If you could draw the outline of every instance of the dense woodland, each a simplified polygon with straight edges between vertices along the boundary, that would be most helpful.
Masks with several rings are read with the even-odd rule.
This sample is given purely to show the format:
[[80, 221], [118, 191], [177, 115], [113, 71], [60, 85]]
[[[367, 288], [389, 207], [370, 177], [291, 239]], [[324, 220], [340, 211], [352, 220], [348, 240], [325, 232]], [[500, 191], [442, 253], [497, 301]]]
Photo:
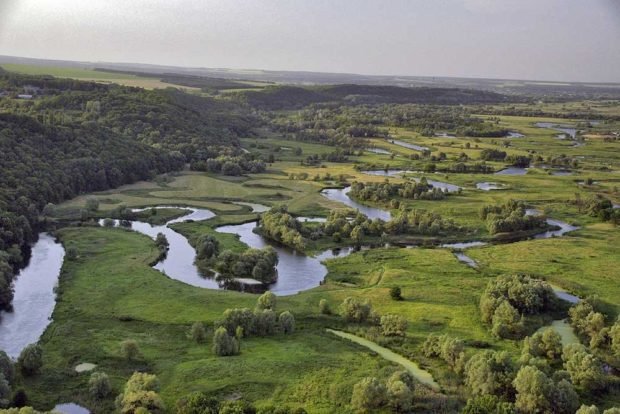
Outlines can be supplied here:
[[406, 88], [391, 86], [342, 84], [336, 85], [309, 87], [285, 86], [270, 86], [261, 91], [245, 91], [236, 93], [235, 98], [254, 107], [268, 110], [297, 109], [315, 103], [324, 103], [333, 102], [358, 105], [365, 104], [398, 103], [403, 104], [411, 103], [451, 105], [467, 104], [498, 103], [509, 101], [509, 97], [493, 92], [479, 91], [451, 88], [431, 88], [427, 87], [413, 88]]
[[188, 161], [194, 166], [206, 165], [211, 157], [223, 172], [234, 175], [247, 171], [262, 171], [265, 167], [262, 161], [240, 156], [238, 136], [248, 132], [252, 118], [232, 104], [188, 95], [172, 89], [149, 91], [141, 89], [43, 77], [26, 76], [0, 72], [0, 89], [12, 93], [21, 91], [25, 86], [41, 94], [34, 100], [1, 99], [0, 105], [0, 182], [0, 309], [9, 309], [12, 296], [11, 286], [12, 274], [27, 260], [28, 244], [33, 241], [45, 222], [45, 207], [88, 192], [105, 190], [141, 180], [151, 179], [158, 174], [182, 169]]

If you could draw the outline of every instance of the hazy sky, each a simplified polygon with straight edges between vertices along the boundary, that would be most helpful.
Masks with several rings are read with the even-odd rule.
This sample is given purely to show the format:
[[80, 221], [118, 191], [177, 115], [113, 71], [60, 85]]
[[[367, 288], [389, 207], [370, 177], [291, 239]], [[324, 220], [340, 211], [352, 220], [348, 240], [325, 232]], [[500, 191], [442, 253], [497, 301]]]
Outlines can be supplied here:
[[185, 66], [302, 70], [372, 74], [449, 76], [620, 82], [620, 0], [0, 0], [0, 54], [66, 60], [149, 63]]

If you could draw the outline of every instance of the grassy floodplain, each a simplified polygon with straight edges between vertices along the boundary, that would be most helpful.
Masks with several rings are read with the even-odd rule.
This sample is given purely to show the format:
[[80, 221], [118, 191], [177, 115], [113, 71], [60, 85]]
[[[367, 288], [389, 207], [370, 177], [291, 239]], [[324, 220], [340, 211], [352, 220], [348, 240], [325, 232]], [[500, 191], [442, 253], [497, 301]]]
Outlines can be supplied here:
[[[130, 74], [106, 72], [92, 69], [72, 68], [65, 67], [45, 66], [18, 64], [1, 64], [0, 67], [12, 72], [28, 75], [48, 75], [60, 78], [65, 78], [78, 79], [84, 81], [90, 81], [102, 83], [113, 83], [133, 87], [138, 87], [148, 89], [158, 89], [170, 87], [174, 87], [179, 88], [179, 85], [163, 82], [156, 78], [144, 77]], [[199, 89], [188, 87], [182, 87], [189, 91]]]
[[[329, 271], [325, 284], [300, 294], [278, 298], [278, 311], [291, 310], [298, 321], [295, 334], [243, 339], [241, 356], [222, 358], [215, 356], [210, 347], [213, 324], [226, 308], [253, 307], [257, 295], [195, 288], [171, 279], [150, 267], [159, 252], [150, 238], [127, 230], [89, 227], [67, 227], [57, 232], [64, 245], [77, 248], [78, 260], [64, 262], [53, 321], [41, 339], [46, 361], [41, 375], [23, 383], [33, 404], [43, 406], [72, 400], [102, 413], [112, 411], [113, 401], [95, 402], [87, 394], [88, 374], [75, 374], [72, 367], [82, 362], [91, 362], [110, 375], [116, 393], [135, 369], [156, 373], [162, 382], [161, 394], [170, 409], [179, 398], [193, 391], [204, 391], [221, 399], [244, 398], [262, 407], [270, 404], [304, 408], [312, 413], [351, 412], [348, 398], [355, 383], [365, 376], [387, 376], [396, 366], [367, 349], [326, 332], [326, 327], [356, 332], [360, 327], [347, 325], [338, 316], [319, 315], [318, 302], [324, 298], [334, 311], [346, 296], [368, 299], [379, 314], [395, 313], [408, 319], [407, 340], [387, 342], [386, 347], [430, 370], [444, 394], [459, 396], [463, 389], [458, 380], [442, 363], [422, 356], [421, 345], [430, 333], [446, 333], [466, 340], [468, 355], [482, 348], [507, 351], [515, 358], [519, 355], [521, 342], [495, 339], [480, 319], [479, 298], [489, 280], [500, 274], [527, 273], [548, 280], [580, 296], [599, 295], [609, 318], [615, 318], [620, 310], [619, 231], [614, 227], [582, 213], [569, 203], [577, 192], [583, 196], [601, 194], [620, 202], [620, 154], [617, 143], [588, 138], [584, 147], [574, 147], [555, 138], [558, 133], [532, 125], [540, 120], [574, 125], [578, 120], [501, 116], [499, 122], [526, 137], [510, 139], [509, 148], [499, 138], [427, 137], [403, 128], [390, 128], [392, 136], [454, 157], [463, 152], [474, 159], [483, 148], [503, 149], [510, 154], [525, 155], [532, 151], [545, 155], [561, 153], [584, 157], [579, 169], [569, 176], [553, 176], [543, 169], [532, 167], [524, 177], [486, 174], [420, 173], [421, 163], [408, 158], [417, 152], [376, 137], [370, 140], [375, 146], [394, 152], [395, 156], [366, 152], [349, 157], [347, 162], [306, 166], [299, 164], [307, 155], [331, 153], [334, 147], [312, 143], [290, 141], [278, 136], [242, 139], [245, 149], [276, 157], [265, 173], [233, 177], [186, 171], [162, 181], [139, 183], [76, 198], [56, 207], [59, 218], [74, 218], [90, 197], [99, 200], [101, 216], [121, 205], [132, 207], [179, 205], [212, 209], [218, 216], [208, 221], [177, 224], [174, 228], [192, 239], [200, 234], [212, 234], [226, 247], [240, 252], [246, 247], [233, 236], [213, 231], [218, 225], [243, 222], [257, 216], [237, 201], [274, 205], [287, 204], [292, 214], [325, 216], [330, 210], [342, 206], [319, 195], [321, 189], [339, 184], [337, 179], [313, 181], [314, 176], [342, 177], [345, 181], [383, 182], [384, 177], [363, 174], [355, 165], [411, 169], [410, 177], [424, 177], [461, 186], [463, 191], [439, 201], [406, 200], [408, 206], [434, 211], [474, 230], [475, 238], [483, 238], [487, 230], [478, 213], [482, 206], [520, 199], [551, 216], [582, 227], [565, 237], [494, 245], [468, 250], [467, 254], [480, 265], [475, 270], [458, 261], [450, 250], [437, 248], [383, 248], [361, 251], [326, 263]], [[119, 356], [119, 342], [131, 338], [139, 342], [142, 356], [129, 364]], [[196, 344], [186, 337], [191, 325], [199, 320], [210, 327], [207, 344]], [[430, 412], [430, 392], [421, 387], [416, 390], [415, 412]], [[608, 395], [584, 399], [608, 407], [618, 403], [618, 396]], [[504, 185], [504, 190], [480, 191], [475, 183], [489, 181]], [[401, 287], [404, 301], [392, 301], [388, 291], [395, 286]], [[459, 407], [459, 397], [449, 397], [448, 407]], [[590, 177], [596, 184], [586, 186], [579, 183]], [[489, 162], [498, 171], [506, 163]], [[306, 172], [307, 179], [289, 178]], [[391, 177], [389, 182], [401, 182], [403, 178]], [[295, 155], [294, 148], [302, 148], [302, 155]]]

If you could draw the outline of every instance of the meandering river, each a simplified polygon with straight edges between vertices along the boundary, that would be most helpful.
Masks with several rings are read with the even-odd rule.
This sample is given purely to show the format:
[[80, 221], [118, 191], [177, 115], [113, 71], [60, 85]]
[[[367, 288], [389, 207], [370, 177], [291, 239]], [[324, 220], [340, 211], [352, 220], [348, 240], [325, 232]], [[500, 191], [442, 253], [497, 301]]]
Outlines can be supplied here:
[[57, 243], [52, 236], [46, 233], [41, 233], [37, 242], [33, 245], [31, 258], [27, 266], [17, 274], [14, 284], [13, 312], [0, 312], [0, 349], [4, 350], [10, 357], [16, 358], [24, 347], [29, 344], [37, 342], [50, 322], [55, 304], [55, 296], [54, 289], [58, 281], [64, 256], [64, 250], [61, 244]]
[[222, 226], [215, 229], [219, 232], [224, 233], [237, 234], [242, 242], [253, 248], [263, 248], [271, 245], [277, 252], [279, 261], [276, 267], [278, 274], [277, 282], [269, 286], [269, 290], [278, 295], [289, 295], [316, 287], [323, 281], [327, 273], [327, 268], [321, 262], [330, 258], [343, 257], [351, 253], [353, 249], [348, 247], [335, 250], [327, 250], [316, 256], [306, 256], [286, 247], [274, 245], [252, 230], [257, 226], [257, 221], [243, 224]]
[[[0, 325], [0, 347], [13, 357], [17, 356], [26, 345], [37, 341], [49, 323], [55, 303], [54, 287], [58, 281], [65, 250], [48, 234], [42, 233], [32, 249], [32, 257], [27, 267], [20, 272], [15, 282], [14, 312], [2, 314]], [[271, 244], [278, 254], [278, 281], [268, 288], [279, 295], [289, 295], [316, 287], [324, 280], [327, 270], [322, 261], [326, 259], [345, 256], [353, 252], [352, 248], [328, 250], [315, 256], [307, 256], [285, 247], [276, 245], [253, 232], [256, 221], [244, 224], [223, 226], [215, 229], [219, 232], [239, 235], [241, 241], [253, 248], [262, 248]], [[171, 229], [168, 225], [189, 220], [200, 221], [215, 217], [214, 213], [209, 210], [174, 206], [160, 206], [156, 208], [185, 208], [189, 214], [171, 220], [164, 225], [154, 225], [138, 221], [130, 221], [131, 229], [154, 239], [158, 233], [163, 233], [169, 241], [169, 249], [166, 256], [153, 267], [172, 278], [197, 287], [221, 290], [221, 284], [208, 275], [203, 275], [194, 263], [196, 252], [184, 236]], [[363, 205], [348, 197], [349, 187], [341, 189], [326, 189], [321, 193], [327, 198], [357, 209], [372, 219], [390, 220], [391, 216], [389, 211]], [[440, 247], [458, 250], [457, 258], [473, 267], [477, 265], [462, 252], [463, 249], [483, 245], [479, 240], [463, 243], [445, 244]], [[559, 230], [546, 231], [534, 237], [538, 238], [561, 236], [578, 228], [558, 220], [548, 218], [547, 223], [558, 226]], [[267, 206], [253, 205], [254, 210], [265, 210]], [[535, 210], [528, 210], [528, 214], [540, 214]], [[310, 217], [301, 219], [316, 220]]]

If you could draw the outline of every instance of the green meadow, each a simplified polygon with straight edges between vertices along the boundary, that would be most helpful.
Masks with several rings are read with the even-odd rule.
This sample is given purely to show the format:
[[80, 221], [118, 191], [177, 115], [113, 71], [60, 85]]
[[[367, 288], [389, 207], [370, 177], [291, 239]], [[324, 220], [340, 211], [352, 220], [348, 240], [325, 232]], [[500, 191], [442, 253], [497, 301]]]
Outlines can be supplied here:
[[[366, 376], [387, 377], [397, 366], [373, 351], [327, 332], [327, 328], [357, 332], [362, 328], [345, 323], [338, 315], [320, 315], [318, 303], [324, 298], [335, 313], [345, 297], [368, 299], [377, 313], [402, 315], [408, 322], [405, 339], [389, 342], [385, 346], [429, 371], [439, 384], [440, 393], [456, 398], [456, 407], [463, 403], [463, 388], [442, 363], [422, 356], [422, 344], [430, 333], [447, 334], [464, 339], [468, 356], [482, 348], [507, 351], [515, 358], [520, 354], [520, 342], [496, 339], [480, 320], [479, 299], [488, 282], [498, 275], [524, 273], [545, 279], [581, 297], [598, 295], [611, 322], [620, 312], [620, 257], [617, 253], [620, 235], [616, 227], [579, 212], [570, 202], [578, 193], [583, 197], [600, 194], [619, 202], [620, 165], [618, 143], [589, 138], [581, 148], [556, 139], [557, 132], [535, 127], [532, 123], [545, 120], [569, 125], [577, 120], [500, 116], [498, 122], [526, 137], [510, 139], [458, 137], [450, 138], [427, 137], [403, 128], [390, 128], [392, 136], [445, 153], [450, 160], [463, 152], [474, 160], [483, 148], [503, 149], [510, 154], [572, 155], [586, 157], [572, 176], [555, 176], [541, 168], [532, 168], [523, 176], [419, 172], [423, 163], [409, 159], [416, 152], [374, 137], [371, 144], [393, 152], [394, 156], [366, 152], [350, 156], [346, 162], [307, 166], [300, 163], [310, 154], [330, 154], [335, 148], [314, 143], [294, 142], [274, 135], [241, 139], [245, 150], [275, 157], [265, 173], [233, 177], [186, 171], [150, 182], [141, 182], [116, 189], [85, 195], [56, 206], [57, 218], [74, 221], [89, 198], [98, 200], [100, 217], [118, 207], [191, 206], [210, 209], [218, 215], [207, 221], [176, 224], [173, 228], [193, 240], [206, 233], [217, 238], [223, 247], [239, 252], [247, 248], [233, 235], [215, 232], [218, 225], [243, 222], [257, 218], [248, 207], [235, 202], [250, 202], [273, 206], [284, 204], [296, 215], [323, 216], [341, 205], [322, 196], [319, 191], [346, 181], [382, 182], [387, 178], [363, 174], [356, 165], [413, 169], [412, 175], [463, 186], [462, 192], [437, 201], [405, 200], [406, 206], [436, 212], [474, 230], [474, 239], [485, 236], [487, 229], [479, 214], [481, 207], [517, 198], [553, 217], [582, 227], [563, 237], [484, 246], [466, 251], [480, 266], [475, 270], [458, 261], [450, 249], [389, 247], [358, 251], [347, 257], [325, 261], [329, 273], [323, 285], [292, 296], [278, 297], [277, 311], [291, 310], [298, 324], [295, 334], [242, 339], [240, 356], [218, 357], [211, 351], [212, 326], [227, 308], [254, 307], [257, 295], [231, 291], [200, 289], [169, 278], [150, 267], [159, 252], [150, 238], [128, 230], [85, 226], [61, 228], [57, 233], [64, 246], [76, 248], [78, 259], [64, 262], [53, 320], [40, 341], [44, 351], [44, 367], [41, 375], [23, 382], [32, 403], [40, 407], [71, 400], [103, 414], [113, 409], [113, 399], [93, 401], [87, 391], [88, 374], [75, 374], [73, 366], [88, 361], [110, 375], [116, 394], [135, 369], [156, 373], [162, 383], [161, 396], [171, 410], [177, 400], [193, 391], [203, 391], [220, 399], [245, 399], [260, 407], [275, 405], [304, 408], [311, 413], [352, 412], [349, 399], [354, 384]], [[129, 338], [138, 341], [142, 355], [130, 363], [120, 357], [119, 343]], [[421, 385], [416, 389], [415, 412], [429, 412], [432, 392]], [[187, 336], [193, 322], [203, 322], [208, 328], [208, 341], [198, 345]], [[478, 191], [476, 182], [502, 183], [504, 190]], [[389, 295], [391, 287], [400, 287], [404, 301], [394, 301]], [[595, 400], [606, 407], [619, 399], [611, 395]], [[506, 164], [489, 162], [498, 171]], [[581, 182], [589, 178], [596, 184], [585, 186]], [[403, 178], [391, 177], [389, 182], [401, 182]], [[294, 148], [301, 148], [303, 154], [295, 155]]]

